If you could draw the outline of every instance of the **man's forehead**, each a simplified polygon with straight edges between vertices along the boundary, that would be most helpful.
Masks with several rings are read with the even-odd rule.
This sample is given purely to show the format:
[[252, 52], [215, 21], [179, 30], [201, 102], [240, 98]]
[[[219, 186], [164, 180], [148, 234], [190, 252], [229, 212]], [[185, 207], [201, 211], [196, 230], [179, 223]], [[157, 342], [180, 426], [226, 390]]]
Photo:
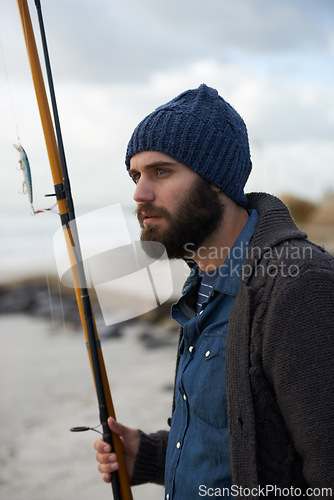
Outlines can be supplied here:
[[172, 164], [177, 164], [178, 162], [177, 160], [164, 153], [156, 151], [141, 151], [132, 157], [130, 161], [130, 166], [137, 165], [142, 165], [154, 163], [159, 162], [164, 162]]

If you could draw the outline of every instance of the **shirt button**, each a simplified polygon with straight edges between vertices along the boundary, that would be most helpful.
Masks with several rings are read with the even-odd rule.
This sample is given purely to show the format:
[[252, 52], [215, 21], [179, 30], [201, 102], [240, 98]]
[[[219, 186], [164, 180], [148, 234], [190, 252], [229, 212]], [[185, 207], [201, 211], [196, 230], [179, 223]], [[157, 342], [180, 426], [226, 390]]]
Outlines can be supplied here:
[[189, 351], [191, 354], [194, 348], [194, 346], [191, 346], [189, 347]]
[[169, 500], [170, 496], [168, 493], [166, 496], [166, 500]]
[[203, 313], [203, 310], [202, 310], [198, 313], [201, 314]]
[[187, 398], [187, 397], [184, 393], [183, 398], [186, 402]]
[[205, 354], [205, 357], [209, 357], [210, 353], [209, 349]]
[[181, 448], [181, 444], [179, 441], [176, 446], [178, 450], [179, 449]]

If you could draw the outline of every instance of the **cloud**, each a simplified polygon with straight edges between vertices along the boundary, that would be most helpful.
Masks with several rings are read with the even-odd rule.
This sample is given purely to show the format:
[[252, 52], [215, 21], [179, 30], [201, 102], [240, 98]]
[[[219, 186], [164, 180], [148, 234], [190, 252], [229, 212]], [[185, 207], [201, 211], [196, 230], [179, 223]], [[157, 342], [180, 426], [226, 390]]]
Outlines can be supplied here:
[[[241, 55], [250, 59], [261, 56], [287, 57], [287, 63], [293, 54], [297, 65], [301, 53], [310, 52], [321, 54], [333, 52], [333, 3], [329, 0], [301, 0], [273, 2], [266, 0], [207, 0], [204, 5], [202, 0], [171, 1], [145, 0], [140, 2], [133, 0], [112, 3], [108, 0], [101, 0], [97, 3], [80, 0], [61, 0], [42, 4], [53, 66], [59, 80], [75, 81], [79, 80], [114, 83], [131, 81], [146, 82], [152, 73], [175, 71], [209, 57], [220, 63], [227, 63]], [[7, 15], [10, 21], [17, 22], [12, 3], [6, 0], [3, 20]], [[36, 15], [31, 5], [31, 16], [36, 23]]]

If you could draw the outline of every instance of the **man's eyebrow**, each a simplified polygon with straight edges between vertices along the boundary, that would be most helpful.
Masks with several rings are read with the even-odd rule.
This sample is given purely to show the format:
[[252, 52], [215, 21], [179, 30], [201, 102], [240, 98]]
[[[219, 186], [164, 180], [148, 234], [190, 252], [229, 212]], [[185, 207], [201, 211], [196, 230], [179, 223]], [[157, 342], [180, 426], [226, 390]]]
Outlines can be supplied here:
[[[160, 161], [162, 160], [146, 164], [143, 168], [145, 170], [149, 170], [155, 168], [171, 166], [175, 166], [177, 162], [169, 161]], [[133, 168], [130, 168], [129, 171], [129, 175], [131, 176], [137, 172], [137, 169]]]

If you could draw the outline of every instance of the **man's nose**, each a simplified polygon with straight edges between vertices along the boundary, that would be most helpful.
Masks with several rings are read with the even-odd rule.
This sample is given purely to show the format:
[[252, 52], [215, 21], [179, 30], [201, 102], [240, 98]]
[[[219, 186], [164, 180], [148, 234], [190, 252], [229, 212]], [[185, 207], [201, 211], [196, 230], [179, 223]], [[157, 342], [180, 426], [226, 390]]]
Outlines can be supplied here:
[[150, 183], [150, 182], [142, 178], [140, 178], [137, 183], [133, 198], [136, 203], [154, 201], [155, 197], [153, 188]]

